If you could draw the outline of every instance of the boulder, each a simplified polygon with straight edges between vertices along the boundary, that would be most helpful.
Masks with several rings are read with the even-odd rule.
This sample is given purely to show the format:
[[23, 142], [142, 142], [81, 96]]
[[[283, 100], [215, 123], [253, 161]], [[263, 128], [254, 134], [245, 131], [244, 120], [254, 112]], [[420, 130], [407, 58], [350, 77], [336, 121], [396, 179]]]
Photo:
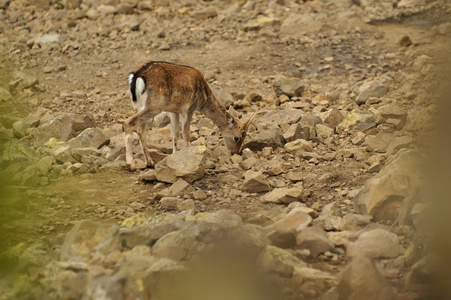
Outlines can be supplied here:
[[87, 128], [80, 133], [77, 137], [73, 138], [66, 143], [73, 148], [77, 148], [92, 147], [98, 149], [104, 146], [109, 144], [110, 140], [99, 128]]
[[260, 255], [256, 264], [263, 273], [267, 273], [276, 274], [283, 277], [292, 277], [295, 267], [306, 267], [306, 264], [298, 258], [287, 251], [274, 246], [268, 245]]
[[354, 205], [357, 212], [370, 215], [377, 221], [382, 220], [395, 220], [404, 199], [418, 192], [422, 178], [422, 166], [425, 162], [425, 158], [419, 151], [411, 150], [405, 150], [397, 153], [386, 165], [381, 172], [368, 180], [354, 199]]
[[378, 80], [373, 80], [363, 84], [359, 89], [359, 94], [356, 99], [356, 103], [359, 104], [364, 104], [370, 97], [374, 97], [378, 98], [383, 96], [387, 93], [388, 89], [387, 86], [380, 81]]
[[271, 190], [271, 188], [265, 176], [261, 172], [257, 172], [250, 170], [246, 172], [245, 171], [244, 177], [245, 177], [242, 188], [243, 191], [249, 192], [253, 193], [264, 192]]
[[281, 97], [279, 96], [284, 95], [291, 97], [297, 96], [297, 97], [301, 96], [304, 91], [305, 87], [305, 86], [302, 80], [295, 78], [279, 77], [281, 78], [276, 79], [273, 85], [274, 91], [277, 97]]
[[34, 140], [35, 147], [39, 147], [45, 144], [50, 138], [54, 138], [60, 141], [66, 142], [80, 134], [84, 130], [88, 128], [95, 127], [95, 123], [93, 117], [90, 115], [81, 115], [70, 113], [58, 116], [54, 118], [50, 121], [46, 123], [40, 125], [37, 129], [35, 135], [35, 142]]
[[249, 141], [244, 144], [243, 148], [248, 148], [254, 151], [260, 151], [266, 147], [273, 147], [271, 148], [284, 147], [285, 141], [281, 132], [280, 129], [275, 128], [271, 128], [261, 132], [255, 136]]
[[353, 260], [346, 268], [343, 272], [337, 289], [339, 293], [339, 299], [349, 299], [388, 300], [394, 300], [398, 299], [391, 286], [380, 273], [370, 258], [360, 255]]
[[298, 201], [302, 201], [304, 197], [303, 188], [300, 184], [296, 187], [292, 188], [277, 188], [270, 192], [266, 194], [262, 197], [262, 202], [265, 203], [282, 203], [287, 205], [293, 202]]
[[306, 213], [299, 211], [289, 214], [285, 217], [279, 220], [272, 224], [265, 227], [265, 231], [267, 232], [272, 244], [278, 247], [285, 248], [293, 248], [296, 244], [296, 234], [311, 224], [312, 220], [312, 217]]
[[172, 183], [176, 182], [178, 178], [181, 178], [188, 182], [192, 182], [201, 178], [202, 178], [205, 172], [206, 148], [205, 146], [195, 146], [191, 147], [185, 148], [168, 156], [155, 165], [155, 169], [157, 180], [165, 182]]
[[121, 246], [119, 236], [119, 226], [110, 224], [98, 223], [86, 220], [78, 222], [67, 234], [61, 247], [61, 261], [80, 262], [89, 262], [93, 257], [100, 256], [104, 256], [113, 251], [119, 250]]
[[389, 133], [379, 132], [378, 134], [374, 135], [368, 135], [365, 139], [364, 144], [363, 142], [362, 146], [367, 148], [368, 151], [372, 151], [380, 153], [385, 152], [387, 148], [393, 139], [394, 138], [393, 134]]
[[308, 249], [313, 257], [315, 257], [322, 253], [324, 253], [327, 251], [332, 251], [334, 248], [334, 244], [329, 240], [327, 235], [325, 231], [316, 227], [307, 227], [299, 232], [296, 236], [296, 243], [298, 249]]
[[399, 256], [400, 252], [400, 248], [398, 238], [396, 235], [384, 229], [379, 228], [364, 232], [359, 237], [354, 243], [351, 243], [347, 249], [348, 256], [354, 257], [363, 254], [369, 257], [374, 258], [395, 258]]

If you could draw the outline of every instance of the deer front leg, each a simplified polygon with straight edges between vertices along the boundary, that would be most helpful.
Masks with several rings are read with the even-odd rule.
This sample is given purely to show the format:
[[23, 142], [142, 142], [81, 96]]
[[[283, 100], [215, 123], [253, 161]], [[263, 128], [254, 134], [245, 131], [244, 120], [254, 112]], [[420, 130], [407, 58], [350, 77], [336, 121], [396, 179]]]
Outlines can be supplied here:
[[154, 163], [150, 155], [150, 153], [148, 149], [146, 141], [146, 137], [145, 132], [147, 123], [146, 122], [139, 124], [137, 132], [138, 136], [141, 146], [142, 150], [144, 154], [145, 160], [146, 165], [152, 167], [154, 166]]
[[[128, 119], [124, 123], [125, 142], [126, 150], [126, 162], [131, 172], [136, 170], [133, 153], [133, 133], [135, 130], [138, 134], [138, 136], [146, 159], [147, 161], [150, 157], [145, 141], [143, 132], [140, 130], [145, 129], [145, 125], [147, 121], [155, 116], [154, 112], [145, 109], [140, 111]], [[144, 128], [139, 128], [144, 125]], [[151, 159], [149, 161], [153, 163]]]
[[170, 120], [171, 124], [172, 133], [173, 141], [173, 152], [174, 154], [177, 150], [178, 142], [178, 138], [180, 127], [179, 118], [179, 114], [175, 113], [169, 113]]
[[182, 125], [182, 135], [185, 147], [185, 148], [189, 147], [190, 139], [190, 125], [192, 117], [192, 113], [188, 112], [186, 113], [184, 113], [180, 114], [181, 121]]

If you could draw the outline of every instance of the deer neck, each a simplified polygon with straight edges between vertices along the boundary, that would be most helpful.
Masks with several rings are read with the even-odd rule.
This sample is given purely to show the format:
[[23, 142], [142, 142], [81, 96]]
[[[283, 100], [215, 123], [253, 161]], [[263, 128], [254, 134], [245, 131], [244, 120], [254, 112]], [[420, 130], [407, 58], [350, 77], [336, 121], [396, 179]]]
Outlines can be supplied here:
[[215, 94], [211, 93], [202, 108], [201, 112], [213, 121], [221, 132], [228, 126], [228, 121], [231, 117], [227, 110], [219, 101], [214, 95]]

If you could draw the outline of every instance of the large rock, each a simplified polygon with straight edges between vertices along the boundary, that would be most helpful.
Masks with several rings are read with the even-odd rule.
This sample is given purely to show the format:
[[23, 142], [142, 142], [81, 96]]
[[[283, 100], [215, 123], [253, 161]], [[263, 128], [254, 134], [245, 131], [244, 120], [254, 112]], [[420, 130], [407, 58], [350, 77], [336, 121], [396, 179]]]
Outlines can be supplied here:
[[243, 191], [254, 193], [259, 192], [265, 192], [271, 190], [271, 188], [265, 176], [261, 172], [257, 172], [250, 170], [246, 172], [245, 171], [244, 177], [245, 177], [242, 188]]
[[192, 182], [201, 178], [202, 178], [205, 172], [206, 146], [195, 146], [186, 148], [185, 148], [170, 155], [155, 165], [156, 178], [160, 181], [171, 183], [176, 182], [178, 178], [181, 178], [188, 182]]
[[272, 224], [265, 227], [265, 231], [267, 232], [272, 244], [278, 247], [283, 248], [293, 248], [296, 244], [296, 234], [311, 224], [313, 218], [308, 214], [301, 211], [296, 211], [289, 214], [285, 217]]
[[243, 148], [248, 148], [255, 151], [259, 151], [266, 147], [271, 147], [275, 148], [284, 146], [285, 142], [284, 138], [280, 130], [276, 128], [272, 128], [263, 131], [256, 135], [249, 141], [244, 144]]
[[111, 252], [120, 249], [119, 226], [110, 224], [97, 223], [90, 221], [80, 221], [68, 232], [61, 248], [61, 261], [82, 262], [88, 262], [92, 257], [104, 256]]
[[301, 96], [304, 91], [305, 87], [303, 81], [299, 79], [295, 78], [291, 78], [281, 77], [277, 79], [276, 79], [273, 85], [274, 91], [277, 97], [284, 95], [289, 96], [287, 97]]
[[95, 123], [93, 117], [90, 115], [80, 115], [71, 113], [67, 113], [56, 117], [50, 121], [46, 123], [40, 125], [37, 129], [35, 135], [35, 146], [39, 147], [45, 144], [52, 137], [60, 141], [66, 142], [75, 137], [79, 134], [84, 130], [88, 128], [95, 127]]
[[228, 93], [218, 86], [211, 84], [212, 85], [209, 84], [210, 89], [211, 89], [214, 94], [222, 104], [226, 107], [233, 105], [234, 99], [232, 95]]
[[315, 257], [322, 253], [324, 253], [327, 251], [332, 251], [334, 248], [334, 244], [329, 240], [327, 235], [325, 231], [316, 227], [307, 227], [299, 232], [296, 237], [297, 248], [302, 249], [307, 249], [310, 251], [311, 255]]
[[264, 123], [274, 123], [279, 126], [285, 124], [294, 124], [298, 122], [304, 114], [303, 111], [296, 109], [288, 109], [286, 110], [272, 110], [268, 111], [262, 116], [258, 118], [258, 121]]
[[380, 152], [385, 152], [390, 143], [393, 139], [394, 137], [393, 135], [389, 133], [379, 132], [378, 134], [374, 135], [370, 135], [366, 137], [364, 142], [362, 146], [367, 148], [368, 151], [372, 151], [382, 153]]
[[422, 178], [422, 166], [424, 163], [424, 156], [418, 151], [410, 150], [401, 151], [391, 159], [379, 174], [369, 179], [361, 190], [354, 199], [354, 205], [356, 210], [362, 214], [368, 214], [374, 217], [375, 221], [384, 220], [395, 220], [404, 199], [418, 192]]
[[395, 258], [399, 256], [400, 252], [400, 248], [398, 238], [396, 235], [384, 229], [378, 228], [362, 233], [357, 240], [353, 243], [351, 243], [347, 249], [348, 256], [354, 257], [363, 254], [369, 257], [374, 258]]
[[373, 80], [363, 84], [359, 89], [359, 94], [356, 99], [356, 103], [359, 104], [363, 104], [371, 97], [376, 97], [378, 98], [383, 96], [386, 94], [388, 90], [387, 86], [380, 81], [378, 80]]
[[265, 249], [261, 254], [257, 262], [258, 267], [262, 272], [276, 274], [283, 277], [292, 277], [295, 267], [306, 267], [306, 264], [298, 258], [287, 251], [273, 246], [268, 245]]
[[74, 148], [79, 148], [92, 147], [98, 149], [104, 146], [109, 144], [110, 140], [100, 129], [96, 128], [88, 128], [83, 131], [76, 137], [70, 140], [67, 144]]
[[346, 268], [343, 272], [339, 284], [337, 288], [339, 293], [339, 299], [343, 299], [356, 300], [360, 299], [377, 300], [394, 300], [398, 299], [393, 291], [393, 289], [390, 285], [379, 272], [373, 262], [368, 258], [362, 255], [355, 258]]
[[296, 201], [302, 201], [304, 195], [303, 191], [303, 187], [300, 185], [297, 186], [292, 188], [277, 188], [270, 192], [266, 194], [262, 197], [262, 202], [267, 203], [278, 203], [289, 204]]

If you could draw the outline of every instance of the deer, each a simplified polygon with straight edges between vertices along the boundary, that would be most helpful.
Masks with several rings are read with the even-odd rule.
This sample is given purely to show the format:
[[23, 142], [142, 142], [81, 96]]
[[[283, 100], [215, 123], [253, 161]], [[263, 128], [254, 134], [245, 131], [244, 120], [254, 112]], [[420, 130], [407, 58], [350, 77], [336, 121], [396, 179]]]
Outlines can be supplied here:
[[147, 123], [161, 112], [168, 112], [170, 118], [173, 147], [173, 153], [177, 151], [180, 122], [184, 147], [189, 147], [190, 137], [190, 125], [194, 111], [199, 111], [214, 122], [223, 136], [224, 144], [231, 154], [239, 154], [250, 124], [258, 112], [253, 113], [245, 123], [237, 117], [235, 110], [230, 106], [228, 111], [220, 102], [211, 90], [207, 82], [201, 72], [193, 67], [162, 61], [150, 61], [143, 64], [128, 75], [128, 82], [132, 105], [136, 113], [124, 122], [123, 127], [125, 135], [126, 162], [131, 172], [136, 170], [133, 153], [133, 132], [137, 133], [139, 142], [144, 155], [145, 162], [148, 167], [153, 167], [154, 163], [147, 147], [145, 135]]

